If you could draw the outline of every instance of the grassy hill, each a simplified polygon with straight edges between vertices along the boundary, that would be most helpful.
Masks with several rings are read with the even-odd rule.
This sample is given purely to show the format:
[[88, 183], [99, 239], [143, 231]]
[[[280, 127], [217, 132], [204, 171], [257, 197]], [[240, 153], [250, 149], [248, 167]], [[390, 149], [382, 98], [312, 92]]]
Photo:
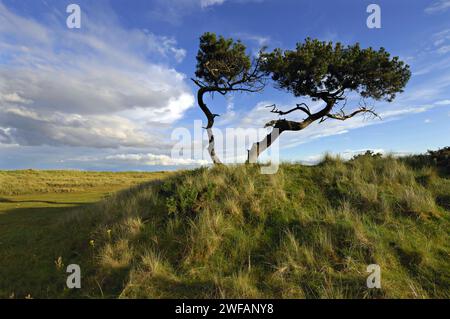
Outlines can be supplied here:
[[[258, 166], [215, 167], [177, 173], [124, 190], [98, 203], [62, 211], [41, 221], [47, 229], [32, 244], [37, 252], [28, 256], [11, 254], [0, 258], [0, 275], [8, 279], [0, 282], [0, 297], [53, 297], [72, 298], [89, 297], [154, 298], [203, 297], [222, 298], [450, 298], [450, 187], [448, 159], [419, 156], [402, 159], [366, 155], [347, 162], [327, 156], [318, 166], [303, 166], [299, 164], [283, 164], [276, 175], [261, 175]], [[72, 263], [80, 264], [83, 276], [82, 289], [72, 290], [65, 289], [65, 266]], [[366, 284], [368, 264], [378, 264], [381, 268], [381, 289], [367, 289]], [[24, 226], [20, 223], [9, 229], [8, 246], [23, 236]], [[36, 267], [21, 267], [21, 262], [33, 266], [46, 264], [46, 272]], [[15, 214], [13, 210], [0, 215], [0, 228], [9, 214]], [[20, 258], [36, 259], [35, 263]], [[0, 236], [0, 245], [6, 244]]]

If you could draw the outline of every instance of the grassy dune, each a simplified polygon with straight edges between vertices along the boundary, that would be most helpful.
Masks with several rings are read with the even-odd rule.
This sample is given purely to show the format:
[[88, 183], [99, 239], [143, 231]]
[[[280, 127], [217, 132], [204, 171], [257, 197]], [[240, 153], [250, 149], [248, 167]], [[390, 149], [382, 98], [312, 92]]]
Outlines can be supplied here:
[[[99, 203], [66, 212], [36, 241], [36, 247], [46, 247], [44, 262], [53, 270], [42, 273], [37, 268], [28, 277], [34, 281], [9, 281], [0, 284], [0, 296], [35, 297], [175, 298], [179, 297], [246, 298], [450, 298], [450, 222], [449, 215], [450, 181], [445, 166], [420, 157], [402, 159], [362, 156], [347, 163], [329, 156], [319, 165], [311, 167], [294, 164], [283, 164], [276, 175], [261, 175], [258, 166], [219, 167], [176, 173], [161, 180], [142, 184], [121, 192]], [[80, 264], [83, 274], [82, 290], [65, 289], [65, 266], [71, 263]], [[374, 263], [381, 266], [382, 289], [366, 289], [366, 266]], [[0, 271], [5, 264], [19, 264], [22, 260], [12, 254], [0, 259]], [[9, 231], [20, 237], [20, 227]]]

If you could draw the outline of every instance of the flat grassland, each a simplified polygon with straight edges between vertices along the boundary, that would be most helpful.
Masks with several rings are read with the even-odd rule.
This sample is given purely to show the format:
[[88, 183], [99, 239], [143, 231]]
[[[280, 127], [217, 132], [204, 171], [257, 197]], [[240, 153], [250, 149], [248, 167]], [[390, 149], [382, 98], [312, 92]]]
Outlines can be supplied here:
[[20, 171], [0, 171], [0, 298], [32, 296], [36, 294], [41, 297], [51, 296], [55, 297], [61, 294], [56, 291], [50, 291], [45, 285], [52, 285], [58, 257], [67, 249], [67, 243], [71, 241], [66, 236], [64, 229], [58, 229], [58, 225], [75, 209], [81, 209], [102, 200], [106, 200], [115, 193], [141, 183], [157, 180], [171, 174], [162, 172], [149, 173], [133, 172], [123, 172], [119, 173], [103, 172], [68, 171], [48, 171], [22, 170]]

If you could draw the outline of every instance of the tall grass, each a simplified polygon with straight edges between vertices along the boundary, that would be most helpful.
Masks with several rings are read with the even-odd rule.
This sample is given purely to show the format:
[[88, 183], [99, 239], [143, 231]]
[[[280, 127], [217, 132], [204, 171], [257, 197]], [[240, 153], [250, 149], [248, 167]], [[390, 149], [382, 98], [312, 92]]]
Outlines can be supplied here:
[[[328, 156], [318, 166], [310, 167], [294, 164], [283, 164], [276, 175], [261, 175], [258, 166], [223, 166], [178, 173], [159, 183], [147, 184], [119, 194], [94, 207], [75, 212], [61, 227], [72, 228], [93, 226], [92, 237], [95, 241], [93, 264], [87, 279], [90, 296], [118, 297], [127, 298], [268, 298], [450, 298], [450, 248], [448, 199], [450, 192], [450, 180], [435, 167], [413, 167], [404, 160], [363, 156], [348, 162]], [[376, 263], [382, 267], [382, 289], [366, 288], [366, 266]]]

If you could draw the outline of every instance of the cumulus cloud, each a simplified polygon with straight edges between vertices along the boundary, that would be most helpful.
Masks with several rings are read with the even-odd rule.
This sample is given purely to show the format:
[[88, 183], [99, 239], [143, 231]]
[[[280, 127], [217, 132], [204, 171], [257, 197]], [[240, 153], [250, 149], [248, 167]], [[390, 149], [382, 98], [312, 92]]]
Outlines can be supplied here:
[[22, 145], [59, 145], [96, 147], [149, 146], [164, 144], [163, 140], [158, 141], [157, 134], [149, 134], [145, 125], [150, 122], [155, 131], [182, 118], [186, 110], [193, 106], [194, 99], [183, 74], [165, 65], [172, 59], [175, 63], [184, 59], [185, 50], [177, 47], [175, 39], [155, 35], [145, 30], [127, 30], [111, 21], [83, 20], [82, 30], [75, 31], [45, 24], [18, 16], [0, 2], [0, 49], [2, 53], [0, 73], [0, 117], [1, 143], [18, 143]]
[[100, 148], [116, 148], [118, 145], [123, 146], [140, 146], [142, 147], [157, 143], [163, 146], [162, 141], [152, 140], [154, 138], [141, 131], [129, 120], [116, 116], [95, 115], [91, 116], [83, 116], [76, 114], [70, 114], [57, 112], [49, 113], [40, 113], [21, 107], [9, 107], [2, 109], [1, 122], [9, 128], [4, 130], [4, 134], [8, 139], [3, 142], [16, 143], [21, 145], [38, 146], [43, 144], [57, 146], [80, 146]]

